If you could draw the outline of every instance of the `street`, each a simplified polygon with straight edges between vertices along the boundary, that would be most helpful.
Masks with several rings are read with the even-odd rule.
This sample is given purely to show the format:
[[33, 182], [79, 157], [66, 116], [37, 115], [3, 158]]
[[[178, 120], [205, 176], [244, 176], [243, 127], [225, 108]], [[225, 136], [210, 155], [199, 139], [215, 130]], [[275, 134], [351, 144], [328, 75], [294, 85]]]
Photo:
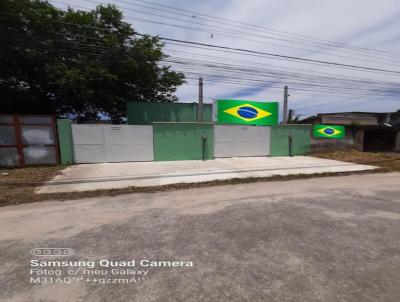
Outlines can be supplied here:
[[[261, 301], [349, 301], [398, 302], [400, 294], [400, 173], [374, 173], [369, 174], [231, 185], [153, 193], [142, 193], [66, 201], [47, 201], [0, 208], [0, 301], [57, 301]], [[71, 256], [45, 256], [31, 255], [31, 249], [60, 248], [73, 249], [75, 254]], [[83, 275], [69, 283], [64, 277], [72, 271], [78, 275], [78, 267]], [[69, 263], [55, 268], [49, 261]]]

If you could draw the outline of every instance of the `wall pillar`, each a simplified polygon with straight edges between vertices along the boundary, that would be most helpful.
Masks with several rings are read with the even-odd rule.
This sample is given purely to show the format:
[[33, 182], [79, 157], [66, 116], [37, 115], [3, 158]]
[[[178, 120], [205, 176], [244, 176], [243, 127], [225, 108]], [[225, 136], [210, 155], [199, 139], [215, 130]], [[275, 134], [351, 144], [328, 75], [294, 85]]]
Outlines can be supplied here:
[[364, 150], [364, 129], [354, 129], [353, 127], [354, 135], [354, 147], [359, 151], [363, 152]]
[[74, 164], [73, 145], [72, 136], [71, 121], [67, 119], [58, 119], [57, 121], [57, 125], [59, 144], [60, 154], [61, 160], [61, 164]]
[[397, 131], [396, 138], [395, 146], [395, 150], [396, 152], [400, 152], [400, 131]]

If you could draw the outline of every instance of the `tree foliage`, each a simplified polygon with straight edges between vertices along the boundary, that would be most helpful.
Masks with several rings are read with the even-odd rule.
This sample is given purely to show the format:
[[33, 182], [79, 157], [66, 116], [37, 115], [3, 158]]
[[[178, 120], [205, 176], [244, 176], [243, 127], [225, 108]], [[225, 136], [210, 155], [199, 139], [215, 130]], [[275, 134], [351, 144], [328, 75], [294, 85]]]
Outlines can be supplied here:
[[184, 82], [183, 74], [172, 71], [169, 66], [162, 66], [159, 61], [166, 57], [162, 50], [163, 45], [158, 38], [146, 36], [137, 37], [129, 24], [123, 21], [123, 15], [114, 5], [98, 6], [94, 11], [61, 10], [41, 0], [0, 0], [0, 112], [33, 114], [54, 113], [61, 115], [74, 115], [86, 119], [94, 119], [101, 113], [118, 120], [126, 114], [126, 101], [146, 101], [169, 102], [178, 100], [174, 95], [176, 88]]

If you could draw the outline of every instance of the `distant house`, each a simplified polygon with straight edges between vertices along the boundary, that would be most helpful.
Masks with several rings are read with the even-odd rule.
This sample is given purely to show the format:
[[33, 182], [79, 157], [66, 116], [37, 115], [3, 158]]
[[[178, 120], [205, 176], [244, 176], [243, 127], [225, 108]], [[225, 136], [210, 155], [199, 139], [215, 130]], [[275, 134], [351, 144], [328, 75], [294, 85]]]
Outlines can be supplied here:
[[315, 152], [335, 150], [356, 149], [362, 151], [367, 151], [374, 152], [379, 151], [396, 152], [400, 152], [400, 109], [396, 112], [384, 113], [360, 112], [350, 112], [328, 113], [323, 113], [308, 117], [298, 122], [305, 124], [318, 124], [341, 125], [346, 126], [346, 134], [345, 139], [312, 139], [311, 149]]

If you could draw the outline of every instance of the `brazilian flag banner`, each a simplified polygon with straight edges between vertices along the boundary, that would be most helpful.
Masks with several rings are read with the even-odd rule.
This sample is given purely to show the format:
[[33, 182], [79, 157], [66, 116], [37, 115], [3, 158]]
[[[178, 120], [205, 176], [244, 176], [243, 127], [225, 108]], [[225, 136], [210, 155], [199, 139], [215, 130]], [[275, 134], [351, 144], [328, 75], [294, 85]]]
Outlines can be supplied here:
[[326, 138], [339, 139], [343, 139], [345, 136], [345, 128], [344, 126], [324, 125], [320, 125], [322, 124], [318, 125], [314, 125], [313, 129], [313, 133], [315, 138]]
[[264, 125], [278, 125], [278, 102], [259, 102], [239, 100], [217, 100], [217, 122], [223, 124], [233, 124]]

